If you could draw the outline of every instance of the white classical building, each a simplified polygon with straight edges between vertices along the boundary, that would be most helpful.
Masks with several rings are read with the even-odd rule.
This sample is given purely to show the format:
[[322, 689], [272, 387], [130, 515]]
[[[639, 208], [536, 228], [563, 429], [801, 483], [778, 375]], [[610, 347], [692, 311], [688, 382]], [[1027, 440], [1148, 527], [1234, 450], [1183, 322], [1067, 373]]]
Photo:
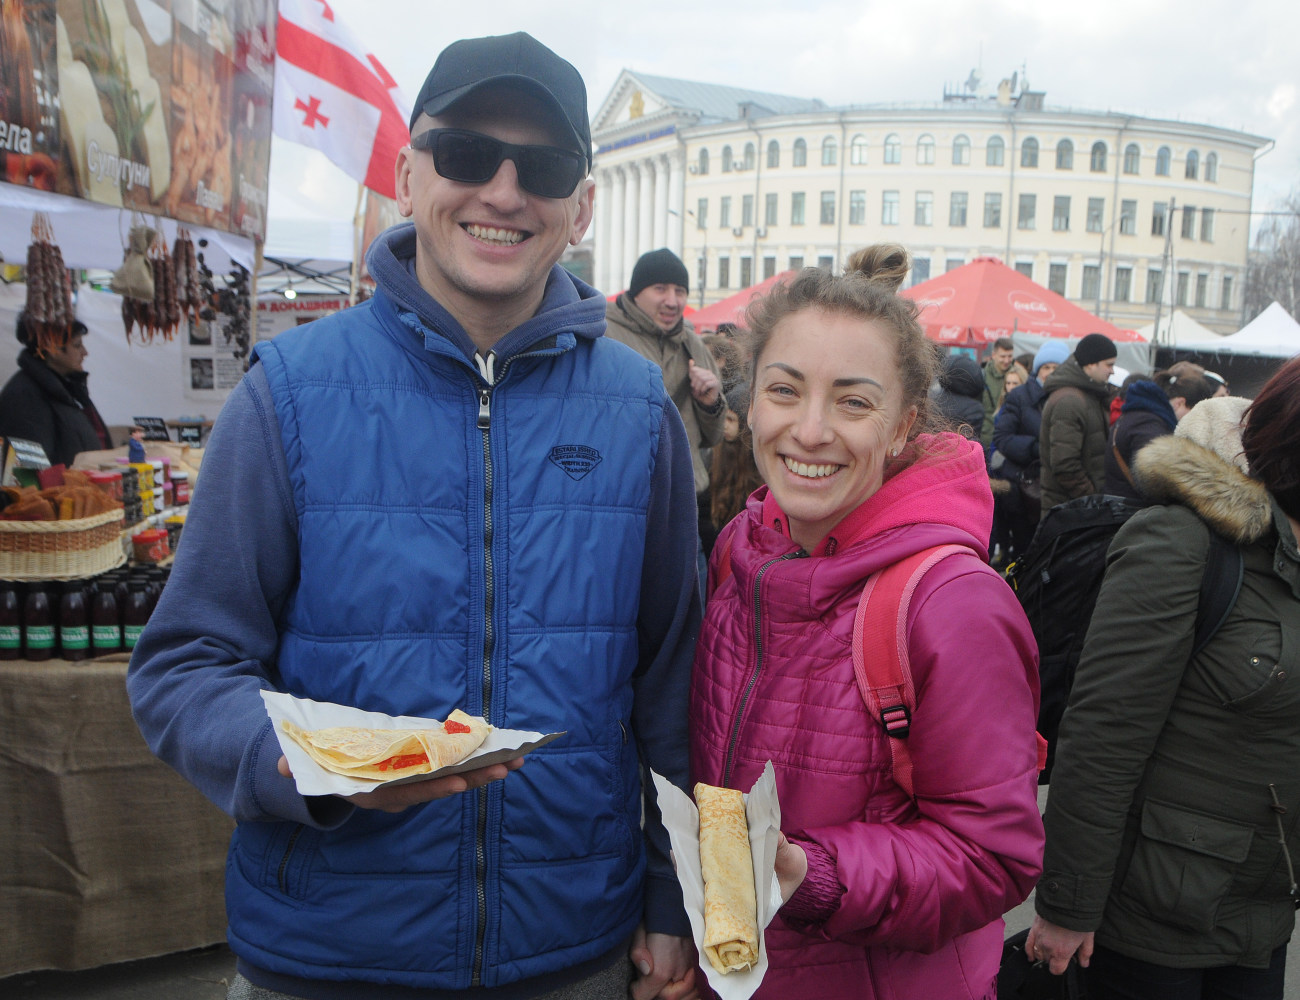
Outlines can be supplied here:
[[639, 254], [665, 245], [680, 254], [692, 272], [692, 303], [707, 304], [793, 266], [839, 267], [853, 250], [876, 241], [900, 241], [914, 255], [913, 281], [920, 281], [987, 254], [998, 258], [1122, 328], [1151, 323], [1157, 309], [1180, 308], [1211, 329], [1230, 332], [1240, 325], [1255, 158], [1272, 145], [1266, 138], [1207, 125], [1044, 106], [1041, 92], [1013, 93], [1005, 80], [996, 98], [949, 93], [940, 104], [828, 107], [821, 102], [623, 71], [593, 122], [595, 160], [594, 281], [607, 293], [623, 289]]

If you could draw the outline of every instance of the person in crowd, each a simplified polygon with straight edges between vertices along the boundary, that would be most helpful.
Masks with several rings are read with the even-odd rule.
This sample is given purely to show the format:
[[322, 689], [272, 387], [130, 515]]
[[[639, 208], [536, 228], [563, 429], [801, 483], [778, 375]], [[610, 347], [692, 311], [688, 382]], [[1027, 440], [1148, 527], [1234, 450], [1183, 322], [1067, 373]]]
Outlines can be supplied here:
[[[1028, 369], [1015, 362], [1004, 375], [1004, 393], [998, 407], [998, 413], [1005, 404], [1006, 394], [1025, 384], [1028, 378]], [[995, 413], [994, 418], [996, 422], [997, 413]]]
[[995, 341], [983, 366], [983, 394], [982, 398], [983, 420], [980, 427], [979, 438], [986, 449], [991, 446], [995, 414], [1001, 405], [1005, 390], [1004, 380], [1006, 374], [1011, 368], [1015, 359], [1014, 343], [1010, 337], [1000, 337]]
[[714, 538], [738, 514], [743, 511], [749, 495], [763, 483], [754, 461], [751, 433], [741, 414], [749, 413], [749, 386], [742, 384], [732, 389], [727, 396], [728, 408], [725, 420], [723, 441], [713, 449], [711, 472], [711, 513]]
[[90, 398], [84, 364], [88, 351], [84, 343], [88, 327], [75, 319], [61, 347], [39, 351], [35, 332], [24, 311], [18, 317], [15, 330], [16, 337], [23, 346], [18, 356], [18, 369], [0, 391], [0, 436], [29, 440], [40, 444], [51, 463], [70, 466], [79, 452], [108, 449], [113, 446], [107, 427]]
[[745, 385], [746, 380], [741, 355], [735, 337], [717, 333], [703, 335], [700, 339], [708, 349], [717, 367], [724, 397], [731, 393], [736, 387]]
[[1202, 366], [1193, 362], [1184, 360], [1170, 365], [1167, 371], [1173, 375], [1181, 377], [1195, 375], [1207, 379], [1215, 389], [1215, 397], [1227, 396], [1231, 394], [1227, 381], [1221, 374], [1209, 371]]
[[[1016, 468], [1006, 462], [1005, 458], [990, 445], [988, 452], [990, 483], [994, 499], [993, 529], [990, 542], [990, 564], [1000, 568], [1012, 559], [1014, 554], [1013, 534], [1013, 519], [1023, 506], [1018, 493]], [[999, 415], [1010, 393], [1025, 384], [1028, 377], [1027, 370], [1016, 362], [1005, 372], [1003, 401], [998, 410]]]
[[[693, 463], [699, 530], [711, 525], [709, 497], [708, 450], [721, 440], [726, 405], [720, 376], [712, 354], [683, 316], [689, 290], [689, 274], [682, 260], [669, 249], [663, 248], [643, 254], [634, 265], [628, 289], [606, 306], [607, 337], [625, 344], [660, 367], [666, 388], [685, 425]], [[705, 560], [702, 536], [698, 566], [703, 587]]]
[[[652, 770], [687, 788], [686, 699], [699, 614], [693, 474], [682, 422], [652, 364], [604, 336], [604, 297], [556, 265], [565, 246], [579, 243], [593, 216], [586, 86], [570, 64], [523, 32], [454, 42], [440, 54], [420, 91], [396, 168], [396, 206], [410, 220], [381, 234], [366, 258], [378, 290], [368, 302], [257, 345], [251, 370], [226, 402], [206, 450], [203, 479], [169, 583], [134, 653], [127, 682], [135, 716], [151, 747], [237, 820], [227, 872], [227, 922], [239, 970], [230, 998], [497, 995], [522, 998], [619, 997], [677, 999], [694, 993], [694, 950], [657, 803], [641, 781]], [[442, 719], [458, 707], [500, 728], [567, 733], [520, 762], [343, 797], [299, 795], [258, 694], [264, 689], [396, 715]]]
[[1204, 377], [1212, 383], [1215, 387], [1215, 398], [1227, 396], [1231, 394], [1231, 389], [1226, 379], [1218, 373], [1207, 370], [1203, 372]]
[[[1003, 938], [1002, 914], [1026, 895], [1037, 872], [1042, 829], [1036, 801], [1036, 648], [1015, 595], [985, 562], [992, 503], [980, 443], [953, 433], [931, 433], [929, 388], [939, 368], [936, 350], [917, 323], [915, 305], [895, 294], [909, 267], [903, 247], [880, 244], [854, 253], [843, 276], [808, 267], [750, 307], [752, 395], [748, 415], [757, 466], [766, 483], [721, 535], [711, 563], [712, 594], [697, 651], [690, 701], [693, 777], [747, 792], [770, 759], [775, 767], [784, 834], [776, 862], [784, 903], [765, 936], [769, 967], [756, 998], [993, 997]], [[925, 572], [912, 597], [904, 626], [916, 696], [909, 737], [914, 798], [892, 777], [890, 738], [867, 709], [855, 678], [851, 651], [855, 610], [872, 573], [944, 542], [962, 548]]]
[[1128, 384], [1120, 418], [1111, 426], [1105, 460], [1104, 490], [1106, 494], [1140, 500], [1141, 496], [1132, 473], [1133, 460], [1138, 451], [1153, 439], [1173, 432], [1178, 423], [1197, 403], [1214, 396], [1217, 387], [1201, 374], [1185, 373], [1181, 376], [1166, 370], [1156, 373], [1151, 379], [1139, 378]]
[[[1252, 403], [1231, 396], [1199, 403], [1170, 436], [1158, 438], [1137, 454], [1134, 475], [1152, 506], [1134, 515], [1117, 533], [1061, 728], [1046, 815], [1047, 845], [1026, 952], [1060, 974], [1073, 958], [1085, 967], [1088, 997], [1282, 1000], [1287, 943], [1294, 930], [1299, 835], [1292, 819], [1300, 808], [1300, 688], [1283, 681], [1300, 667], [1300, 481], [1300, 357], [1285, 364]], [[1244, 572], [1234, 605], [1208, 643], [1194, 653], [1192, 635], [1213, 531], [1239, 550]]]
[[1043, 516], [1053, 506], [1074, 498], [1099, 493], [1104, 483], [1104, 462], [1109, 426], [1108, 410], [1113, 389], [1107, 382], [1113, 371], [1117, 355], [1113, 342], [1102, 334], [1091, 333], [1080, 340], [1073, 353], [1043, 384], [1046, 399], [1043, 407], [1040, 434], [1040, 451]]
[[1031, 376], [1024, 385], [1008, 392], [995, 420], [992, 463], [1002, 456], [998, 473], [1011, 481], [1013, 488], [1002, 501], [1012, 554], [1026, 552], [1040, 517], [1040, 430], [1045, 393], [1042, 385], [1069, 356], [1069, 348], [1062, 341], [1046, 340], [1030, 361]]
[[934, 407], [936, 414], [949, 422], [953, 428], [968, 437], [978, 439], [983, 417], [981, 399], [985, 392], [984, 378], [978, 363], [967, 354], [958, 351], [950, 354], [944, 359], [938, 379], [938, 391], [934, 398]]

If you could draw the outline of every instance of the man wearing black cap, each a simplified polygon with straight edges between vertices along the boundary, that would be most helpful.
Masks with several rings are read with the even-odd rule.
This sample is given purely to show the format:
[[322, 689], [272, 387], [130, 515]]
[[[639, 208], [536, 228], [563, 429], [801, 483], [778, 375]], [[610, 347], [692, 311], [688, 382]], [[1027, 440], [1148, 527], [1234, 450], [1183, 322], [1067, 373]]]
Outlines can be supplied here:
[[1052, 373], [1043, 385], [1046, 401], [1043, 408], [1040, 437], [1042, 516], [1053, 506], [1074, 498], [1100, 493], [1104, 485], [1110, 402], [1114, 391], [1107, 382], [1114, 370], [1117, 352], [1113, 342], [1102, 334], [1091, 332], [1080, 341], [1073, 354]]
[[[686, 787], [686, 694], [698, 620], [692, 466], [681, 421], [652, 365], [604, 337], [604, 298], [555, 264], [588, 227], [594, 202], [585, 86], [573, 67], [526, 34], [458, 41], [443, 51], [422, 88], [395, 174], [398, 208], [411, 219], [377, 238], [367, 262], [378, 289], [367, 303], [258, 345], [252, 369], [227, 402], [205, 452], [204, 477], [169, 584], [134, 654], [128, 683], [137, 720], [153, 748], [239, 821], [227, 870], [227, 917], [240, 971], [229, 997], [443, 997], [469, 991], [496, 998], [627, 997], [680, 999], [693, 994], [693, 949], [657, 806], [641, 780], [652, 770]], [[565, 734], [520, 761], [340, 797], [299, 795], [258, 693], [265, 688], [395, 716], [440, 720], [459, 707], [501, 729]]]

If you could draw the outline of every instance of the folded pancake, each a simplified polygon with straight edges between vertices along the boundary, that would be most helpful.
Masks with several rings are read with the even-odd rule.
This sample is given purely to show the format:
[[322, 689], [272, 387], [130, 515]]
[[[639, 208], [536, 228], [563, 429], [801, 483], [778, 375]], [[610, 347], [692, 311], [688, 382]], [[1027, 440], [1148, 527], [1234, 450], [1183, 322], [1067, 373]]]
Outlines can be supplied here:
[[470, 716], [458, 709], [438, 728], [401, 730], [337, 727], [307, 731], [286, 720], [282, 722], [284, 730], [320, 766], [334, 773], [367, 779], [384, 780], [415, 774], [425, 774], [462, 761], [482, 745], [491, 729], [484, 719]]
[[704, 889], [704, 950], [712, 966], [722, 974], [748, 969], [758, 962], [758, 933], [754, 870], [743, 797], [740, 791], [697, 783], [694, 790], [700, 821], [700, 858]]

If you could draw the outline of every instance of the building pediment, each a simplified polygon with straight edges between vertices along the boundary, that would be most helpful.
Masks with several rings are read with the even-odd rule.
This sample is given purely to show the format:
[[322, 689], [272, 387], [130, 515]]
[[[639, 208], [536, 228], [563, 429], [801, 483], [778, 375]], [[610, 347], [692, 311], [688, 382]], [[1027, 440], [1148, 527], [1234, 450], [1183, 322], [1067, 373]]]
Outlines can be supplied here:
[[677, 107], [639, 79], [635, 73], [624, 69], [591, 123], [594, 136], [612, 132], [634, 131], [638, 128], [647, 125], [691, 120], [696, 116], [690, 114], [689, 110]]

